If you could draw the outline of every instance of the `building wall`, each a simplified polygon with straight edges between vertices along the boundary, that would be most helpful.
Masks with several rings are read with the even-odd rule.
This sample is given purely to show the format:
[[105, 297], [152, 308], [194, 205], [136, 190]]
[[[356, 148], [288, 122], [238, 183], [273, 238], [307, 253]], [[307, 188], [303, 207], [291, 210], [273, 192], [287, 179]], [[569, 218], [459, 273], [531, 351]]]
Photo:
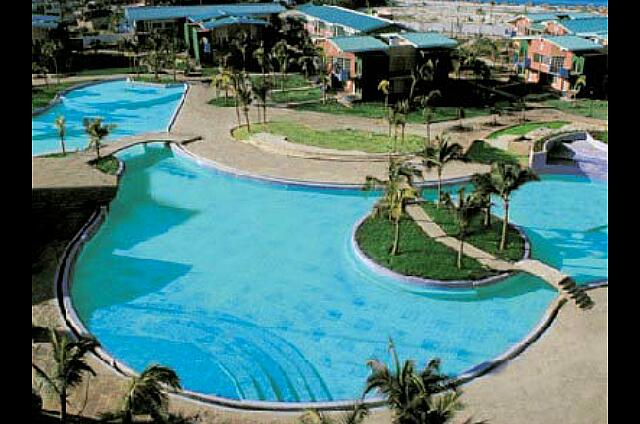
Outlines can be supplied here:
[[521, 35], [520, 36], [529, 34], [528, 33], [528, 29], [531, 23], [528, 19], [522, 17], [513, 22], [512, 24], [516, 31], [517, 35]]
[[569, 33], [568, 32], [565, 28], [561, 26], [556, 22], [547, 22], [545, 26], [545, 33], [558, 36], [562, 35], [566, 35]]
[[572, 52], [562, 50], [556, 45], [548, 41], [540, 39], [535, 39], [530, 42], [528, 52], [528, 56], [531, 61], [531, 68], [539, 70], [542, 72], [550, 72], [550, 66], [546, 64], [533, 61], [536, 56], [536, 54], [551, 57], [563, 57], [562, 67], [566, 69], [571, 69], [572, 65], [573, 56]]
[[331, 43], [325, 40], [324, 40], [319, 44], [322, 46], [327, 58], [328, 70], [331, 73], [335, 71], [333, 64], [335, 58], [346, 59], [350, 61], [349, 72], [349, 77], [348, 81], [343, 82], [344, 86], [344, 91], [351, 94], [355, 94], [355, 85], [353, 79], [356, 74], [356, 62], [357, 58], [354, 53], [340, 51]]

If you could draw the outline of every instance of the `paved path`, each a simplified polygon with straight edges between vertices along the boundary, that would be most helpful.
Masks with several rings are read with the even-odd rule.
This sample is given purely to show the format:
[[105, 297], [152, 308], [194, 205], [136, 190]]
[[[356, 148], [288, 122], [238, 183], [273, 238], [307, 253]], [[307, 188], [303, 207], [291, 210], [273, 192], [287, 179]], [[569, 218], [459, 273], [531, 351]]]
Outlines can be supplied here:
[[[567, 296], [559, 282], [566, 280], [569, 276], [550, 266], [538, 260], [532, 259], [526, 259], [518, 261], [514, 263], [497, 258], [493, 255], [470, 244], [465, 241], [463, 253], [490, 268], [501, 271], [523, 271], [540, 278], [558, 290], [562, 295]], [[459, 239], [447, 235], [445, 231], [432, 219], [420, 205], [409, 205], [406, 209], [407, 213], [429, 237], [457, 251], [459, 248], [460, 243]]]

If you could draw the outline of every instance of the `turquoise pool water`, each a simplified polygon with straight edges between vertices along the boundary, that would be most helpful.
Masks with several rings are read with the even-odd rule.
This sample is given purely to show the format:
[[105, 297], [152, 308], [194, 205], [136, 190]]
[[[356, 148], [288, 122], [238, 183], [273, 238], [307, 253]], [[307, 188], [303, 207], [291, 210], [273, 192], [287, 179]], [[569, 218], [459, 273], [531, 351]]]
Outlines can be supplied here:
[[120, 80], [96, 84], [72, 90], [62, 97], [62, 101], [44, 113], [32, 118], [32, 155], [61, 152], [60, 142], [54, 122], [59, 115], [65, 116], [67, 124], [66, 148], [71, 151], [87, 147], [88, 141], [82, 122], [84, 118], [103, 117], [105, 123], [118, 125], [107, 140], [150, 132], [166, 131], [174, 112], [178, 106], [185, 89], [183, 84], [166, 87], [135, 83]]
[[[421, 364], [434, 356], [442, 359], [445, 372], [460, 373], [497, 356], [522, 339], [538, 323], [556, 292], [539, 279], [521, 273], [493, 286], [471, 290], [418, 289], [371, 271], [355, 257], [350, 244], [352, 225], [370, 209], [376, 197], [355, 191], [296, 188], [237, 178], [201, 167], [189, 160], [175, 156], [169, 149], [156, 144], [134, 147], [118, 154], [126, 161], [126, 171], [105, 223], [82, 251], [75, 267], [72, 295], [75, 308], [86, 326], [112, 355], [138, 371], [153, 361], [175, 367], [187, 389], [238, 399], [282, 401], [318, 401], [352, 399], [360, 395], [368, 371], [364, 362], [371, 358], [387, 359], [387, 339], [392, 336], [402, 358], [414, 358]], [[534, 209], [546, 204], [550, 189], [602, 194], [598, 185], [579, 180], [546, 178], [529, 194], [546, 198], [527, 202], [514, 200], [514, 220], [528, 220]], [[573, 197], [553, 194], [558, 215], [572, 214], [574, 219], [533, 221], [530, 228], [550, 245], [563, 245], [556, 235], [567, 221], [571, 230], [592, 225], [591, 220], [578, 227], [583, 210], [574, 209]], [[578, 257], [579, 243], [571, 243], [573, 255]], [[593, 255], [585, 250], [583, 258]]]

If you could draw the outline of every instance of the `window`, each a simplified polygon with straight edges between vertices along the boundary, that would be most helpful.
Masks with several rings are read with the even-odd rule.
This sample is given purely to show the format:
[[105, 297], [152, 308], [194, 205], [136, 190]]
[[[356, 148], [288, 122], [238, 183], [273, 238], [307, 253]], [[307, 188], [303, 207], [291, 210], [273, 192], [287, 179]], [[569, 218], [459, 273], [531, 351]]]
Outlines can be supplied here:
[[540, 54], [536, 53], [535, 53], [533, 57], [533, 62], [538, 63], [540, 63], [542, 60], [542, 56]]

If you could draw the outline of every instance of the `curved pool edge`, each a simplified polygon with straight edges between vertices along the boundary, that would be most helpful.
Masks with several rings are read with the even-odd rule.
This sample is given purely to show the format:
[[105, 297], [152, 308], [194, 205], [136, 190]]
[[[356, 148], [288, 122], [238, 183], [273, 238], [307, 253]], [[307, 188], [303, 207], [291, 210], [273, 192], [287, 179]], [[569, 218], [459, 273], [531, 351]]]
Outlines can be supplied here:
[[[401, 274], [379, 264], [364, 253], [357, 242], [356, 235], [359, 228], [370, 215], [368, 212], [352, 226], [351, 237], [351, 245], [355, 256], [369, 268], [373, 271], [383, 276], [397, 279], [407, 284], [420, 287], [456, 289], [466, 289], [473, 288], [495, 284], [507, 278], [516, 274], [516, 272], [501, 272], [495, 275], [475, 280], [439, 280]], [[530, 254], [529, 240], [524, 233], [519, 227], [515, 227], [526, 242], [522, 259], [528, 259]]]
[[[59, 262], [54, 281], [58, 304], [58, 310], [64, 323], [74, 336], [93, 336], [76, 313], [71, 296], [71, 284], [74, 264], [83, 246], [97, 231], [107, 216], [108, 207], [102, 206], [94, 212], [66, 247]], [[240, 400], [205, 394], [187, 390], [169, 394], [179, 399], [198, 402], [208, 406], [243, 411], [266, 411], [278, 413], [294, 412], [298, 413], [310, 409], [325, 411], [339, 411], [350, 410], [356, 404], [362, 403], [371, 408], [384, 407], [386, 403], [381, 397], [375, 397], [361, 401], [357, 399], [321, 402], [284, 402]], [[550, 304], [536, 326], [520, 341], [495, 358], [477, 365], [454, 378], [462, 386], [479, 377], [488, 375], [492, 371], [517, 357], [542, 336], [558, 315], [560, 309], [568, 300], [559, 294]], [[95, 357], [101, 361], [112, 372], [123, 377], [131, 377], [137, 375], [135, 371], [115, 358], [100, 345], [94, 352]], [[608, 279], [589, 283], [587, 290], [608, 286]], [[172, 141], [150, 140], [136, 144], [164, 142], [172, 148], [179, 147], [184, 151], [187, 150]], [[121, 176], [125, 169], [124, 162], [119, 159], [120, 164], [117, 175], [119, 184]], [[304, 182], [293, 180], [282, 180], [282, 184], [296, 183], [301, 186]], [[330, 186], [323, 186], [316, 182], [311, 187], [335, 188]], [[188, 151], [188, 157], [205, 159]], [[268, 182], [276, 183], [279, 179], [266, 177]], [[455, 184], [455, 181], [447, 180], [447, 184]], [[339, 184], [337, 188], [345, 188]], [[216, 163], [210, 160], [210, 164]]]

